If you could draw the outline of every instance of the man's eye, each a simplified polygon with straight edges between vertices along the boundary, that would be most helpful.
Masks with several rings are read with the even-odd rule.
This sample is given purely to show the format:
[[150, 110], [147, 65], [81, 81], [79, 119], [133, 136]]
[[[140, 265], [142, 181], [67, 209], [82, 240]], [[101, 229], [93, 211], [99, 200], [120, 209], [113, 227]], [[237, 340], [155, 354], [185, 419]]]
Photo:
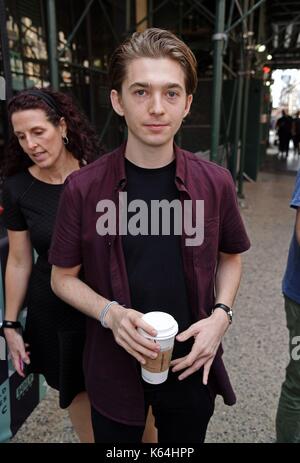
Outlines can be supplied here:
[[38, 131], [34, 133], [36, 134], [34, 135], [40, 135], [44, 132], [40, 131]]
[[177, 95], [178, 94], [174, 91], [168, 91], [168, 96], [172, 98], [176, 97]]
[[144, 96], [145, 94], [145, 90], [143, 89], [139, 90], [137, 90], [136, 93], [138, 96]]

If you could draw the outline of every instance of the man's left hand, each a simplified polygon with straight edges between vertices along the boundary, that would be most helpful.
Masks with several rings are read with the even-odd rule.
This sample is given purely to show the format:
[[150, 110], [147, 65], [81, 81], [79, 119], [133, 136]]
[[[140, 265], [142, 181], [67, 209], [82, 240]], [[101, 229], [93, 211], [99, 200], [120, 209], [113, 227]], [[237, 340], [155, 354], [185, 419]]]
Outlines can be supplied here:
[[178, 341], [183, 342], [194, 336], [194, 343], [191, 351], [187, 356], [176, 359], [171, 362], [172, 371], [175, 372], [182, 370], [186, 370], [178, 377], [179, 381], [184, 379], [204, 366], [203, 377], [203, 384], [207, 384], [209, 372], [218, 348], [225, 333], [229, 325], [227, 314], [224, 311], [219, 309], [214, 311], [212, 315], [193, 324], [186, 330], [179, 334], [176, 338]]

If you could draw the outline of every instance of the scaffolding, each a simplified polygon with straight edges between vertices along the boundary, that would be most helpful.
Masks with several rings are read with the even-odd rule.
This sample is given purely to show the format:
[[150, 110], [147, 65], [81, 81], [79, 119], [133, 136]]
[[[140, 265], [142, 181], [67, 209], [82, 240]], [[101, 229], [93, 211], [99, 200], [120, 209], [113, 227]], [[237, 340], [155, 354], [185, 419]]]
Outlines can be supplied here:
[[[70, 20], [62, 17], [61, 3], [54, 0], [46, 0], [46, 7], [43, 11], [44, 21], [47, 26], [43, 29], [46, 36], [48, 55], [45, 61], [50, 69], [43, 82], [49, 81], [53, 87], [67, 90], [68, 86], [72, 86], [94, 125], [99, 127], [101, 140], [107, 139], [108, 131], [114, 140], [124, 138], [124, 132], [118, 127], [119, 123], [108, 104], [107, 72], [108, 52], [95, 59], [93, 49], [95, 18], [98, 14], [100, 22], [98, 33], [112, 49], [127, 35], [136, 30], [142, 30], [151, 26], [168, 28], [189, 43], [192, 49], [201, 51], [203, 60], [209, 62], [212, 56], [213, 62], [207, 66], [205, 78], [199, 77], [199, 85], [210, 85], [211, 96], [210, 121], [201, 119], [184, 124], [177, 137], [178, 144], [184, 143], [188, 131], [202, 139], [204, 134], [210, 133], [210, 140], [205, 147], [211, 161], [227, 165], [237, 183], [239, 196], [243, 197], [243, 188], [245, 161], [247, 154], [247, 134], [249, 126], [249, 99], [253, 78], [259, 79], [263, 87], [265, 81], [261, 69], [266, 60], [267, 53], [277, 55], [279, 60], [282, 53], [282, 32], [285, 31], [284, 41], [295, 39], [295, 27], [300, 21], [300, 10], [298, 16], [296, 2], [291, 2], [281, 5], [279, 1], [253, 0], [218, 0], [214, 2], [202, 0], [127, 0], [120, 2], [113, 0], [86, 0], [82, 2], [69, 2], [69, 11], [64, 13], [72, 18], [72, 26], [67, 37], [58, 32], [58, 22]], [[3, 66], [9, 97], [12, 92], [12, 75], [9, 64], [10, 53], [5, 26], [5, 11], [4, 0], [0, 0], [0, 12]], [[272, 12], [274, 19], [281, 10], [288, 19], [278, 28], [269, 29], [266, 25], [266, 12]], [[99, 102], [105, 113], [100, 122], [97, 113]], [[31, 62], [44, 65], [40, 58], [31, 58]], [[230, 88], [229, 103], [225, 101], [226, 88]], [[21, 31], [19, 35], [20, 47], [25, 44]], [[21, 20], [18, 16], [19, 30], [24, 32], [24, 25], [20, 24]], [[261, 53], [257, 48], [265, 45], [266, 53]], [[23, 71], [23, 85], [27, 86], [26, 76]], [[27, 59], [22, 55], [24, 72]], [[117, 131], [119, 136], [111, 135]], [[81, 52], [84, 44], [85, 52]], [[14, 70], [14, 76], [19, 71]]]

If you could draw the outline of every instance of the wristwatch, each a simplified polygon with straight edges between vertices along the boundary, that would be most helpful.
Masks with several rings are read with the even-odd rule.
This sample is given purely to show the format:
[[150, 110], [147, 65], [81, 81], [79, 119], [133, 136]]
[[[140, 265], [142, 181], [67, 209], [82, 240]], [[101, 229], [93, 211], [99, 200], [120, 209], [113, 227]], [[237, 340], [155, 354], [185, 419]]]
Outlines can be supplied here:
[[231, 324], [232, 323], [233, 315], [232, 309], [228, 306], [224, 304], [220, 303], [217, 303], [212, 310], [212, 314], [213, 313], [215, 309], [220, 308], [224, 310], [227, 314], [229, 323]]

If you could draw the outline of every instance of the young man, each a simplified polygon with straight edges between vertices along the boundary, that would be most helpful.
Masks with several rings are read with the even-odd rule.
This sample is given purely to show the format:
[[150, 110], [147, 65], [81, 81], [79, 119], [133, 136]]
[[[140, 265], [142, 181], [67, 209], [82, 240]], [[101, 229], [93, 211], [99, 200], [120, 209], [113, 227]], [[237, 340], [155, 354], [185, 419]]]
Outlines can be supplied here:
[[286, 369], [286, 378], [282, 385], [278, 406], [276, 420], [276, 435], [278, 443], [300, 443], [300, 343], [300, 258], [300, 169], [297, 175], [295, 187], [290, 206], [296, 210], [296, 215], [294, 231], [289, 250], [288, 260], [282, 285], [282, 289], [284, 297], [287, 323], [290, 341], [289, 344], [290, 361]]
[[[96, 442], [140, 442], [148, 408], [151, 404], [160, 442], [203, 442], [209, 420], [213, 412], [215, 395], [220, 393], [228, 405], [235, 404], [235, 397], [222, 361], [221, 340], [231, 321], [231, 308], [239, 285], [241, 273], [241, 253], [249, 248], [249, 242], [238, 210], [235, 189], [228, 170], [200, 159], [174, 145], [174, 137], [190, 108], [197, 83], [196, 60], [190, 49], [172, 33], [158, 29], [149, 29], [142, 33], [135, 33], [117, 48], [111, 59], [110, 72], [112, 105], [117, 114], [124, 117], [128, 128], [127, 143], [71, 176], [67, 181], [60, 206], [50, 258], [53, 265], [52, 286], [57, 295], [89, 316], [87, 323], [87, 338], [84, 359], [86, 385], [92, 404], [92, 418]], [[180, 333], [176, 339], [170, 373], [166, 383], [152, 386], [141, 379], [140, 366], [147, 357], [156, 358], [158, 350], [157, 345], [141, 336], [137, 329], [142, 328], [151, 335], [156, 332], [141, 319], [142, 314], [154, 310], [168, 312], [178, 321]], [[178, 206], [192, 205], [192, 215], [183, 211], [182, 216], [192, 219], [192, 223], [179, 224], [169, 216], [169, 232], [165, 233], [165, 224], [158, 223], [151, 212], [158, 201]], [[204, 220], [198, 220], [201, 215], [201, 200], [204, 205]], [[165, 206], [159, 219], [166, 220]], [[107, 234], [102, 231], [106, 220]], [[81, 269], [84, 279], [78, 278]], [[117, 205], [116, 213], [110, 206]]]

